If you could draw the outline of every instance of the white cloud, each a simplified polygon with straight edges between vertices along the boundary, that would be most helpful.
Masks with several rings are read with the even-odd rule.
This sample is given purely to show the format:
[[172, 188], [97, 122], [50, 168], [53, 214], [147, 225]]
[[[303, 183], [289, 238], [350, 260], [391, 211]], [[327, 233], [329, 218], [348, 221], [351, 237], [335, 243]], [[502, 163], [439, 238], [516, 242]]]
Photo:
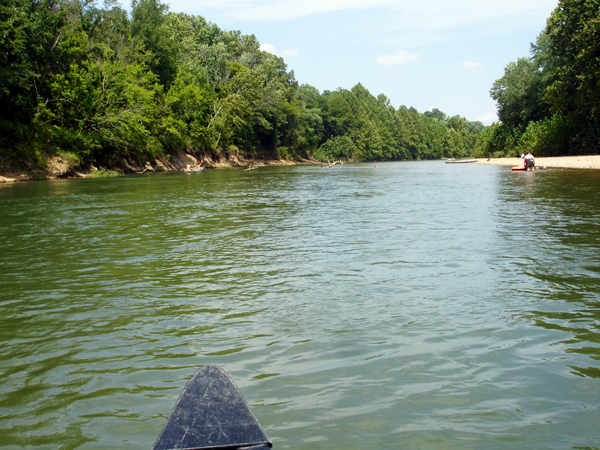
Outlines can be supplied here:
[[404, 50], [400, 50], [393, 55], [381, 55], [376, 58], [376, 63], [380, 65], [392, 65], [403, 64], [415, 61], [419, 58], [420, 54], [412, 54]]
[[284, 57], [288, 57], [297, 56], [298, 54], [297, 48], [293, 48], [291, 49], [287, 49], [282, 51], [280, 55], [280, 56]]
[[533, 11], [543, 11], [544, 15], [556, 7], [556, 0], [529, 0], [525, 2], [521, 0], [457, 0], [450, 2], [443, 0], [221, 0], [217, 3], [213, 0], [170, 0], [170, 11], [181, 11], [196, 14], [201, 14], [212, 20], [213, 12], [240, 21], [258, 21], [291, 20], [323, 13], [351, 11], [385, 9], [386, 16], [393, 16], [401, 28], [408, 26], [415, 29], [442, 29], [455, 28], [492, 19], [511, 17], [517, 19]]
[[[556, 6], [557, 0], [408, 0], [218, 0], [170, 0], [170, 11], [198, 14], [226, 29], [260, 30], [255, 23], [261, 23], [268, 29], [269, 23], [288, 22], [311, 18], [330, 24], [327, 31], [345, 39], [368, 41], [377, 46], [385, 45], [385, 48], [410, 48], [451, 39], [458, 35], [468, 33], [475, 36], [479, 33], [515, 33], [519, 30], [530, 28], [534, 22], [542, 29], [549, 14]], [[362, 18], [357, 22], [356, 17]]]
[[476, 118], [475, 121], [479, 121], [485, 124], [486, 125], [490, 125], [494, 122], [498, 122], [498, 117], [496, 113], [488, 113]]
[[211, 11], [227, 12], [228, 16], [236, 20], [255, 21], [290, 20], [322, 13], [369, 9], [396, 4], [399, 0], [221, 0], [217, 3], [213, 0], [172, 0], [170, 3], [172, 11], [200, 12], [204, 11], [203, 15]]
[[287, 49], [280, 52], [277, 51], [276, 47], [270, 44], [264, 43], [266, 44], [261, 44], [260, 49], [261, 51], [265, 51], [282, 57], [288, 57], [297, 56], [298, 52], [297, 48]]
[[481, 67], [481, 63], [477, 62], [465, 61], [462, 63], [462, 67], [469, 69], [475, 69]]
[[263, 51], [270, 52], [268, 53], [276, 54], [276, 47], [270, 44], [267, 44], [265, 43], [260, 45], [260, 50]]

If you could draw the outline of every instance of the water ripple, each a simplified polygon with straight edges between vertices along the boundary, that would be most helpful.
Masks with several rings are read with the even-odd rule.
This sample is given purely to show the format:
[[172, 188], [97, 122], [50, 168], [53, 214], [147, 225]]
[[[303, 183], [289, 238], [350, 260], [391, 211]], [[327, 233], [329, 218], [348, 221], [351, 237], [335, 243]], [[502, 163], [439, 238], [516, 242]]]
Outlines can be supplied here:
[[260, 171], [208, 171], [197, 177], [169, 174], [105, 180], [78, 180], [22, 184], [0, 189], [0, 445], [4, 448], [150, 448], [187, 378], [202, 364], [220, 364], [233, 376], [278, 449], [402, 448], [584, 448], [600, 441], [597, 424], [600, 419], [600, 267], [597, 257], [600, 235], [599, 177], [593, 172], [561, 171], [516, 174], [499, 167], [420, 162], [349, 166], [329, 170], [316, 167], [265, 168]]

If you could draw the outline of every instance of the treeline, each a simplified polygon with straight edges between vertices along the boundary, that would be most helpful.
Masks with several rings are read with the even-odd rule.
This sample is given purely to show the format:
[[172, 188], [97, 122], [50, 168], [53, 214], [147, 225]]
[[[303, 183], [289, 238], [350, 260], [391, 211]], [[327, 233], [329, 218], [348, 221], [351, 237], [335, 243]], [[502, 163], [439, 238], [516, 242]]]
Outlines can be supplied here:
[[596, 0], [561, 0], [547, 21], [547, 25], [531, 48], [531, 54], [507, 65], [503, 77], [495, 82], [491, 90], [491, 95], [497, 102], [500, 123], [486, 129], [482, 134], [476, 153], [481, 155], [510, 156], [528, 151], [540, 156], [586, 154], [597, 154], [600, 150], [600, 3]]
[[316, 88], [298, 83], [282, 58], [261, 50], [256, 36], [223, 30], [201, 17], [169, 12], [167, 6], [156, 0], [133, 0], [130, 15], [113, 0], [105, 0], [102, 8], [91, 0], [2, 0], [0, 8], [0, 166], [23, 165], [39, 168], [49, 156], [58, 155], [83, 168], [92, 164], [118, 168], [125, 161], [143, 162], [185, 151], [219, 157], [237, 153], [249, 158], [288, 159], [409, 160], [467, 156], [472, 153], [478, 136], [486, 128], [479, 122], [470, 122], [460, 117], [448, 117], [438, 110], [421, 114], [413, 108], [394, 108], [384, 95], [372, 96], [360, 83], [353, 88], [320, 93]]

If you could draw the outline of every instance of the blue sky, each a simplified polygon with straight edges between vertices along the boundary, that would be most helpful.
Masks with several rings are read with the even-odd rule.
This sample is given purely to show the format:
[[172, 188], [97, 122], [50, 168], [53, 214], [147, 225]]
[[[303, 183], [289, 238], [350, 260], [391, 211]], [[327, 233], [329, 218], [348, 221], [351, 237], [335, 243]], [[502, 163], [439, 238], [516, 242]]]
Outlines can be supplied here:
[[495, 103], [488, 94], [494, 81], [502, 76], [505, 66], [510, 62], [529, 54], [530, 45], [544, 28], [546, 20], [557, 5], [556, 0], [164, 0], [172, 11], [198, 15], [226, 30], [239, 30], [244, 34], [255, 34], [264, 50], [282, 56], [300, 84], [310, 84], [320, 90], [350, 89], [360, 81], [373, 95], [386, 94], [394, 107], [405, 105], [423, 112], [435, 107], [451, 116], [459, 115], [488, 125], [497, 120]]

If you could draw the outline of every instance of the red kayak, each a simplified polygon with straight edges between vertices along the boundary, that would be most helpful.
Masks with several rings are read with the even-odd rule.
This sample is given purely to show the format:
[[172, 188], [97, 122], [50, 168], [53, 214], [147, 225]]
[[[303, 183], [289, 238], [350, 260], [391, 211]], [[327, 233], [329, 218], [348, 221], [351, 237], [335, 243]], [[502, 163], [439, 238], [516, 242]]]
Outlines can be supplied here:
[[511, 168], [513, 169], [511, 170], [516, 171], [525, 171], [527, 170], [525, 166], [516, 166]]

